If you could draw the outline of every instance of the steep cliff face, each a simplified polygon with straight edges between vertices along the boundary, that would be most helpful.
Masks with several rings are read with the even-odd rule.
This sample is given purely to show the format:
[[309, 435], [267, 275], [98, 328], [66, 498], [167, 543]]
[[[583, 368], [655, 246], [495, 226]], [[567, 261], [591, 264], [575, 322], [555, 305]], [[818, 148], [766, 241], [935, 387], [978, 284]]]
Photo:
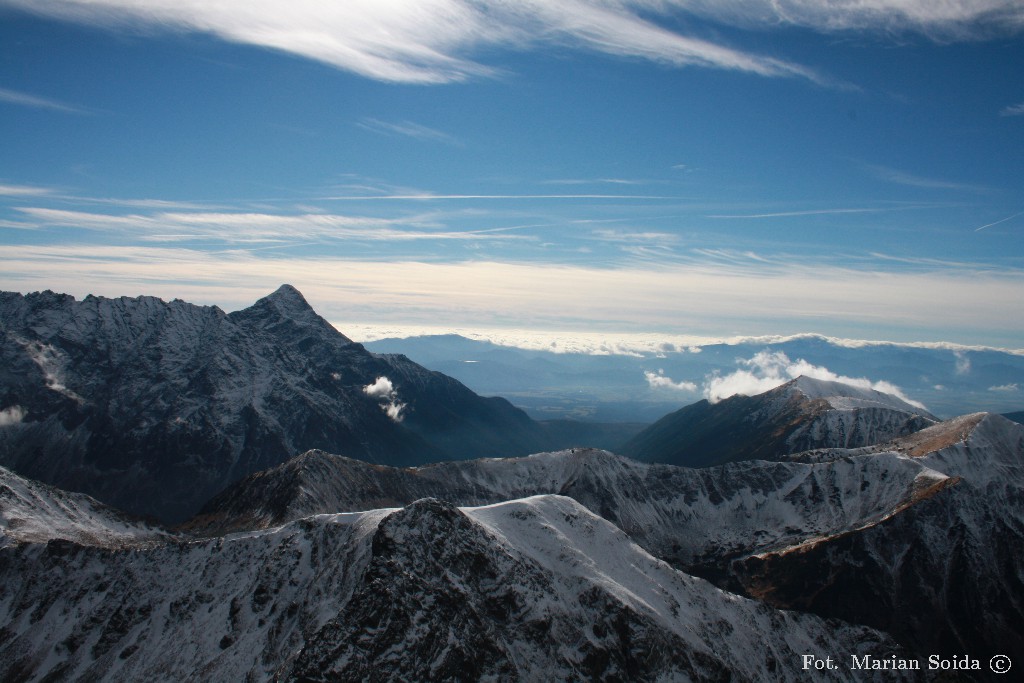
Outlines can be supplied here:
[[311, 309], [298, 291], [287, 285], [248, 308], [228, 315], [218, 309], [147, 297], [111, 299], [88, 297], [82, 301], [49, 292], [26, 295], [0, 293], [0, 410], [6, 416], [0, 430], [0, 463], [24, 475], [72, 490], [83, 491], [123, 509], [178, 521], [195, 512], [204, 501], [233, 481], [281, 462], [309, 448], [324, 448], [374, 462], [412, 464], [465, 457], [521, 455], [545, 448], [542, 428], [502, 399], [482, 399], [451, 378], [427, 370], [400, 356], [375, 356], [343, 336]]
[[[417, 501], [401, 509], [315, 516], [269, 530], [189, 543], [170, 543], [120, 550], [61, 542], [17, 544], [0, 552], [0, 676], [7, 680], [433, 680], [792, 680], [801, 674], [802, 653], [823, 651], [846, 660], [853, 654], [883, 657], [903, 651], [878, 631], [778, 610], [721, 591], [705, 581], [680, 573], [640, 549], [621, 531], [565, 496], [542, 496], [463, 510], [434, 498]], [[846, 667], [825, 674], [825, 680], [856, 680]]]
[[665, 463], [690, 467], [703, 467], [744, 460], [779, 460], [790, 454], [818, 448], [850, 448], [872, 445], [914, 432], [936, 423], [935, 417], [895, 396], [876, 391], [802, 376], [758, 396], [734, 396], [714, 404], [704, 400], [671, 413], [640, 433], [621, 448], [623, 453], [643, 461]]

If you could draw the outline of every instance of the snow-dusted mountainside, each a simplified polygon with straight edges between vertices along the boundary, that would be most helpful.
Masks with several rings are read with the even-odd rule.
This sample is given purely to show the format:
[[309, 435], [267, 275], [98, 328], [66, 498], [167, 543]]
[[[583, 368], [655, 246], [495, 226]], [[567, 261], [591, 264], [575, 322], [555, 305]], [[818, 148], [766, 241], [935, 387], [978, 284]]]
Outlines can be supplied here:
[[82, 545], [92, 545], [106, 547], [126, 547], [165, 541], [172, 537], [170, 533], [143, 520], [132, 518], [83, 494], [70, 493], [17, 475], [0, 466], [0, 547], [16, 543], [45, 543], [52, 540], [66, 540]]
[[758, 396], [734, 396], [715, 404], [703, 400], [667, 415], [626, 443], [620, 450], [625, 454], [647, 462], [659, 462], [691, 467], [703, 467], [744, 460], [777, 460], [788, 455], [817, 448], [868, 446], [919, 430], [938, 422], [935, 417], [895, 396], [872, 390], [802, 376]]
[[882, 446], [814, 451], [784, 462], [747, 461], [700, 469], [641, 463], [601, 451], [578, 449], [514, 459], [465, 461], [402, 469], [376, 466], [315, 451], [239, 483], [214, 500], [190, 525], [195, 534], [271, 526], [316, 513], [405, 504], [427, 495], [465, 505], [478, 505], [538, 494], [568, 495], [618, 527], [649, 552], [680, 569], [780, 606], [833, 616], [887, 630], [918, 653], [1024, 653], [1024, 427], [994, 415], [980, 414], [947, 421]]
[[838, 534], [872, 524], [913, 504], [923, 493], [950, 485], [950, 478], [911, 459], [892, 454], [817, 463], [746, 462], [700, 470], [642, 463], [602, 451], [576, 449], [513, 459], [492, 459], [443, 463], [413, 468], [387, 468], [313, 450], [276, 468], [250, 476], [215, 498], [184, 528], [198, 536], [271, 527], [316, 514], [406, 505], [422, 497], [435, 497], [460, 505], [481, 505], [540, 494], [569, 496], [618, 526], [649, 551], [679, 567], [692, 568], [733, 555], [793, 545], [816, 537]]
[[379, 356], [350, 341], [314, 312], [296, 289], [286, 285], [249, 308], [228, 314], [217, 308], [146, 297], [110, 299], [88, 296], [83, 301], [48, 291], [29, 295], [0, 292], [0, 464], [31, 478], [89, 494], [128, 511], [178, 521], [194, 513], [204, 501], [230, 483], [311, 448], [323, 448], [372, 461], [403, 465], [466, 457], [521, 455], [546, 449], [543, 429], [503, 399], [481, 398], [451, 378], [427, 370], [401, 356]]
[[952, 477], [956, 481], [899, 514], [853, 533], [832, 535], [809, 543], [756, 554], [732, 564], [728, 569], [747, 592], [775, 605], [843, 618], [885, 629], [913, 649], [971, 653], [978, 658], [1006, 654], [1020, 662], [1024, 651], [1024, 427], [994, 414], [974, 414], [950, 420], [882, 446], [848, 451], [837, 450], [811, 453], [801, 459], [820, 461], [888, 457], [897, 454]]
[[[166, 544], [127, 552], [75, 545], [25, 544], [0, 550], [0, 677], [4, 680], [560, 680], [794, 680], [802, 674], [802, 654], [822, 652], [848, 663], [851, 654], [885, 657], [904, 653], [887, 637], [871, 629], [774, 609], [722, 591], [649, 556], [618, 529], [569, 498], [542, 496], [484, 507], [460, 509], [435, 499], [423, 499], [398, 510], [316, 516], [268, 530], [182, 544]], [[866, 680], [846, 667], [814, 674], [817, 680]], [[900, 673], [885, 672], [883, 680], [906, 680]]]

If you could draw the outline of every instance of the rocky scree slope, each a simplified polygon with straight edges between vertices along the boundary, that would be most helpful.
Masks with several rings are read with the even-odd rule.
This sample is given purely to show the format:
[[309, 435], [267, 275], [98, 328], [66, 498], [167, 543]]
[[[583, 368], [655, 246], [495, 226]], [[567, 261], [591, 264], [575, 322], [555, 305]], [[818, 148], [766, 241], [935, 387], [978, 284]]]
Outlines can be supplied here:
[[[81, 491], [128, 511], [180, 522], [216, 493], [247, 474], [271, 467], [308, 448], [324, 448], [369, 461], [408, 464], [469, 457], [522, 455], [544, 449], [548, 443], [540, 426], [501, 398], [481, 398], [453, 379], [425, 369], [403, 357], [374, 355], [341, 334], [312, 310], [298, 291], [286, 285], [249, 308], [228, 314], [219, 309], [147, 297], [110, 299], [90, 296], [81, 301], [51, 292], [30, 294], [0, 293], [0, 441], [0, 464], [23, 475], [70, 490]], [[376, 385], [373, 396], [364, 389]]]

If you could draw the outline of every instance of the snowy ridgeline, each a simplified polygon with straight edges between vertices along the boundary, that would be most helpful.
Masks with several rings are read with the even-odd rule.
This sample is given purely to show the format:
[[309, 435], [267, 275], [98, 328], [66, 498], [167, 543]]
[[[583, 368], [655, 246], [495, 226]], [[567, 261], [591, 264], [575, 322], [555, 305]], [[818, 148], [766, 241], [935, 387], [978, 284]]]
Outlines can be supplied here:
[[862, 457], [834, 457], [818, 464], [751, 461], [700, 470], [641, 463], [603, 451], [574, 449], [513, 459], [492, 459], [438, 464], [414, 468], [386, 468], [321, 452], [309, 452], [272, 470], [250, 477], [216, 498], [185, 528], [200, 535], [271, 526], [316, 514], [406, 505], [423, 497], [435, 497], [464, 505], [481, 505], [540, 494], [568, 495], [619, 527], [650, 552], [684, 568], [726, 554], [786, 547], [810, 538], [840, 534], [875, 524], [912, 502], [920, 491], [945, 486], [950, 478], [920, 461], [891, 452]]
[[[799, 462], [748, 462], [701, 470], [642, 464], [603, 452], [581, 450], [402, 469], [380, 467], [315, 451], [244, 481], [209, 507], [191, 529], [234, 527], [238, 532], [206, 539], [162, 534], [78, 494], [67, 494], [5, 473], [2, 485], [4, 545], [0, 552], [0, 679], [271, 679], [560, 679], [626, 678], [788, 680], [799, 678], [805, 653], [848, 663], [852, 655], [915, 657], [955, 633], [958, 651], [1024, 653], [1018, 628], [1023, 528], [1024, 428], [996, 416], [974, 415], [952, 420], [880, 447], [807, 453]], [[843, 666], [827, 674], [836, 679], [867, 680]], [[691, 575], [702, 572], [732, 593]], [[876, 680], [900, 680], [887, 671]], [[871, 624], [890, 635], [851, 623]]]
[[[490, 506], [461, 509], [429, 498], [400, 509], [316, 516], [272, 529], [195, 542], [115, 550], [62, 543], [28, 544], [5, 550], [0, 588], [0, 620], [5, 624], [0, 674], [8, 679], [207, 680], [330, 679], [488, 679], [559, 680], [611, 678], [794, 680], [806, 652], [885, 657], [903, 651], [877, 631], [783, 611], [721, 591], [706, 581], [683, 574], [639, 548], [620, 530], [567, 497], [539, 496]], [[854, 679], [849, 671], [839, 670], [833, 679]]]

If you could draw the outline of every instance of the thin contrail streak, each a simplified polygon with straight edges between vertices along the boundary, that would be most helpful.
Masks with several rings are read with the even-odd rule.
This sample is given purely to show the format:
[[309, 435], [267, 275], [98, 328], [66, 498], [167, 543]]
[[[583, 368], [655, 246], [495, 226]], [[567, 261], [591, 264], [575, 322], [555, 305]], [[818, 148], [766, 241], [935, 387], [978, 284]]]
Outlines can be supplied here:
[[1024, 211], [1012, 215], [1008, 217], [980, 227], [975, 229], [974, 231], [977, 232], [989, 227], [1008, 221], [1019, 216], [1024, 215]]

